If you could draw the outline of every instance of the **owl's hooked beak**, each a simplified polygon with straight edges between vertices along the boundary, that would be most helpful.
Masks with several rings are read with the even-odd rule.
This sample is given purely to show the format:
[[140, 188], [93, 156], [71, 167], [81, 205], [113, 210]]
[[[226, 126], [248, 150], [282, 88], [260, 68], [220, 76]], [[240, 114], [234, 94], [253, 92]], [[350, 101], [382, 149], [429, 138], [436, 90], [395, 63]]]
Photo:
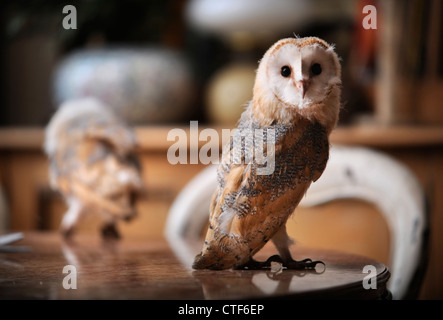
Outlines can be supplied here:
[[302, 98], [304, 98], [305, 94], [308, 89], [309, 85], [309, 82], [306, 80], [299, 80], [301, 81], [296, 81], [295, 84], [296, 88], [298, 88], [301, 92]]

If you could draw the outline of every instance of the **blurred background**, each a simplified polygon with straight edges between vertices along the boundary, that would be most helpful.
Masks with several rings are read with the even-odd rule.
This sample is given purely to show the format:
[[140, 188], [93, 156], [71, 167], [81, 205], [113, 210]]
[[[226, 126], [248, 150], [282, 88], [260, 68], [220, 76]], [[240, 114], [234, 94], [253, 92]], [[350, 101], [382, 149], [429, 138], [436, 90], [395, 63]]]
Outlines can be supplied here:
[[[441, 58], [441, 6], [433, 0], [415, 1], [335, 0], [282, 0], [274, 2], [269, 0], [217, 1], [140, 1], [132, 0], [127, 3], [100, 0], [47, 2], [42, 0], [7, 1], [2, 4], [2, 80], [0, 126], [45, 125], [57, 106], [65, 99], [85, 95], [96, 95], [108, 102], [133, 124], [186, 123], [191, 120], [220, 124], [234, 124], [242, 109], [238, 107], [250, 99], [255, 69], [266, 48], [282, 37], [316, 35], [335, 45], [343, 63], [343, 110], [341, 116], [341, 124], [369, 121], [386, 124], [399, 123], [443, 123], [443, 115], [435, 110], [438, 99], [431, 97], [443, 72]], [[361, 22], [366, 15], [362, 11], [365, 5], [374, 5], [377, 9], [377, 29], [364, 29]], [[68, 14], [61, 13], [68, 4], [76, 7], [76, 29], [63, 29], [62, 22]]]
[[[317, 36], [333, 44], [342, 60], [343, 76], [342, 110], [338, 129], [332, 137], [333, 143], [367, 146], [387, 153], [403, 163], [416, 174], [426, 192], [430, 205], [430, 263], [421, 298], [443, 298], [443, 258], [440, 253], [443, 245], [443, 171], [443, 113], [440, 108], [443, 97], [443, 6], [441, 0], [217, 0], [110, 1], [100, 0], [54, 1], [28, 0], [24, 1], [2, 1], [0, 17], [1, 28], [0, 147], [0, 217], [0, 227], [6, 230], [56, 230], [67, 206], [48, 188], [47, 163], [42, 151], [43, 129], [62, 101], [77, 97], [94, 96], [104, 101], [135, 129], [141, 141], [140, 155], [147, 187], [146, 196], [138, 202], [140, 215], [133, 224], [123, 225], [123, 234], [161, 236], [169, 207], [184, 185], [202, 169], [203, 165], [172, 166], [166, 160], [166, 152], [171, 143], [166, 141], [167, 130], [176, 127], [189, 127], [189, 121], [197, 119], [202, 127], [229, 128], [234, 127], [245, 105], [252, 96], [252, 88], [258, 62], [268, 47], [281, 38], [297, 36]], [[370, 256], [389, 264], [389, 230], [372, 205], [354, 201], [347, 204], [336, 203], [316, 215], [309, 210], [292, 224], [303, 244], [337, 248]], [[302, 231], [304, 226], [312, 226], [329, 218], [328, 224], [335, 232], [317, 232], [324, 237], [310, 237]], [[361, 22], [368, 15], [362, 12], [366, 4], [376, 7], [376, 29], [364, 29]], [[62, 11], [67, 4], [76, 8], [76, 29], [65, 29], [62, 22], [69, 14]], [[96, 224], [85, 223], [84, 231], [96, 231]]]

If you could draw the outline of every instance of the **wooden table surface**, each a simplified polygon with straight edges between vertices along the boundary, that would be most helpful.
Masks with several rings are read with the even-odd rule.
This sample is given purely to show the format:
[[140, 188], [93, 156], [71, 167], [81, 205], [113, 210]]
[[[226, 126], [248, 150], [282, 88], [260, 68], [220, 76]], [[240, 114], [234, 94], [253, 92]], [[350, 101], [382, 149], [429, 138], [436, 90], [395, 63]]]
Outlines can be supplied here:
[[[176, 254], [180, 248], [171, 248], [170, 243], [163, 239], [122, 239], [118, 241], [104, 242], [97, 236], [76, 235], [69, 243], [63, 241], [58, 233], [25, 233], [23, 240], [18, 242], [13, 246], [27, 246], [30, 251], [20, 252], [0, 252], [0, 299], [181, 299], [187, 300], [198, 299], [217, 299], [320, 298], [383, 299], [391, 297], [385, 285], [389, 278], [389, 270], [382, 264], [368, 258], [337, 252], [304, 248], [294, 246], [292, 249], [294, 257], [324, 260], [327, 268], [314, 271], [299, 271], [287, 270], [273, 271], [227, 270], [223, 271], [193, 270], [185, 259]], [[376, 289], [364, 289], [363, 279], [369, 275], [362, 270], [367, 265], [375, 266], [376, 273]], [[64, 289], [63, 281], [72, 285], [72, 270], [62, 273], [65, 265], [73, 265], [76, 269], [76, 289]], [[266, 246], [255, 258], [264, 259], [275, 252], [272, 246]], [[188, 248], [192, 254], [197, 253], [201, 247], [201, 243], [192, 243]]]

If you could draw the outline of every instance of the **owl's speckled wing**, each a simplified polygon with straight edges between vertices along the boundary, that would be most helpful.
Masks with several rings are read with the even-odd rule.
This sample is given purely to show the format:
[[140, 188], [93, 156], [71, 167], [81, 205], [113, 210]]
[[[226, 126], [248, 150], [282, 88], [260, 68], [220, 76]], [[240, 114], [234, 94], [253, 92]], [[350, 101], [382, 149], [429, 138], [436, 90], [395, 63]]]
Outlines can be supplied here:
[[[193, 267], [197, 269], [205, 268], [220, 269], [240, 266], [248, 261], [259, 250], [263, 247], [286, 222], [312, 182], [317, 180], [321, 175], [327, 163], [329, 151], [329, 144], [326, 131], [317, 121], [313, 123], [302, 118], [292, 125], [281, 125], [275, 124], [265, 128], [259, 128], [246, 111], [243, 115], [237, 130], [231, 138], [231, 142], [226, 146], [218, 170], [218, 187], [212, 199], [210, 210], [210, 223], [202, 253], [196, 257]], [[244, 163], [245, 155], [253, 151], [244, 147], [249, 143], [245, 143], [240, 146], [234, 143], [235, 135], [242, 135], [242, 130], [248, 128], [253, 133], [255, 129], [274, 130], [275, 136], [275, 167], [273, 173], [266, 175], [260, 175], [256, 173], [260, 166], [254, 159], [249, 163]], [[231, 160], [240, 152], [242, 156], [242, 163], [235, 163]], [[245, 137], [245, 141], [254, 139], [251, 135]]]

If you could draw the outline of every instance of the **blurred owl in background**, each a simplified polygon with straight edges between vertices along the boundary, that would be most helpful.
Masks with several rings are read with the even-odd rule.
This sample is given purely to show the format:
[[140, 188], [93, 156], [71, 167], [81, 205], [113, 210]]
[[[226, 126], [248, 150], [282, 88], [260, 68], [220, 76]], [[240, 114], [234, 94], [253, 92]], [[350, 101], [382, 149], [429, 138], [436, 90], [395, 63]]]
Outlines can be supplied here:
[[68, 211], [64, 214], [61, 224], [61, 231], [65, 238], [71, 236], [80, 218], [87, 214], [96, 213], [101, 214], [103, 221], [101, 231], [104, 238], [120, 238], [116, 225], [118, 220], [128, 220], [135, 216], [134, 203], [135, 197], [142, 189], [141, 169], [135, 154], [136, 140], [135, 135], [131, 129], [118, 119], [106, 105], [93, 98], [76, 99], [63, 103], [50, 121], [46, 129], [44, 148], [50, 163], [49, 171], [51, 187], [61, 193], [68, 206]]

